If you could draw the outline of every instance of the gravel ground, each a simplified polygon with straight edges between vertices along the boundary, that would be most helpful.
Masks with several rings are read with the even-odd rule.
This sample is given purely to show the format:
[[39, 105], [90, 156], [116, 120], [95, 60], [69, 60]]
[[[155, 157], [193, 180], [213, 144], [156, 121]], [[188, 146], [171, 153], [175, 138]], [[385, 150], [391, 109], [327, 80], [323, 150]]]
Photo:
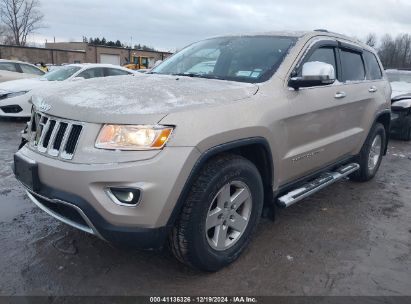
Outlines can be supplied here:
[[411, 143], [392, 141], [389, 146], [389, 151], [376, 178], [368, 183], [355, 183], [347, 180], [340, 182], [285, 210], [279, 210], [276, 221], [262, 220], [255, 239], [237, 262], [217, 273], [206, 274], [193, 271], [176, 262], [169, 253], [140, 252], [119, 250], [98, 239], [67, 226], [48, 216], [29, 201], [22, 188], [14, 178], [11, 170], [12, 158], [19, 141], [19, 131], [23, 128], [24, 122], [2, 119], [0, 125], [0, 295], [239, 295], [411, 295]]

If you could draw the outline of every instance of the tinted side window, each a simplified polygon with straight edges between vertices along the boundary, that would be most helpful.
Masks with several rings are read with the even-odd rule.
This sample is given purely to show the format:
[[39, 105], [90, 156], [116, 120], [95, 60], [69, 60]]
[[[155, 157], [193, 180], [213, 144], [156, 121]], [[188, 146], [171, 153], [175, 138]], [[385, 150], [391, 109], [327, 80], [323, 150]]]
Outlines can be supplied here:
[[129, 75], [132, 73], [123, 70], [111, 68], [106, 68], [106, 75], [104, 76], [118, 76], [125, 75]]
[[86, 79], [101, 77], [104, 77], [103, 69], [101, 68], [90, 68], [80, 73], [77, 77], [82, 77]]
[[370, 80], [374, 80], [381, 79], [382, 77], [382, 73], [378, 62], [377, 59], [373, 53], [366, 51], [364, 51], [363, 56], [365, 61], [367, 72], [367, 79]]
[[24, 64], [20, 64], [20, 66], [24, 74], [25, 73], [37, 75], [44, 75], [44, 72], [36, 68], [29, 65]]
[[360, 81], [365, 79], [365, 70], [361, 54], [351, 51], [345, 50], [341, 50], [341, 60], [343, 77], [343, 81]]
[[4, 63], [0, 63], [0, 70], [14, 72], [18, 72], [15, 64], [14, 63], [6, 62], [2, 62]]
[[[335, 73], [337, 76], [337, 69], [335, 55], [335, 51], [333, 47], [323, 47], [316, 49], [309, 57], [304, 60], [304, 63], [309, 62], [317, 62], [315, 61], [331, 64], [334, 68]], [[301, 76], [301, 70], [298, 75]]]

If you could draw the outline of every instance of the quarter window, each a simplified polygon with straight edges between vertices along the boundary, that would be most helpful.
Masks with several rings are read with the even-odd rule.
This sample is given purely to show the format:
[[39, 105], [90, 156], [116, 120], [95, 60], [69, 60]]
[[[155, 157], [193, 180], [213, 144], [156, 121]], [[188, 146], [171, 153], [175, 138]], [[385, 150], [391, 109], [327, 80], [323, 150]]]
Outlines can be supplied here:
[[377, 80], [382, 78], [382, 73], [378, 62], [376, 57], [373, 53], [366, 51], [365, 50], [363, 54], [367, 70], [367, 79], [370, 80]]
[[360, 81], [365, 80], [365, 70], [364, 65], [361, 54], [356, 52], [346, 50], [342, 49], [341, 52], [341, 60], [343, 76], [343, 81]]

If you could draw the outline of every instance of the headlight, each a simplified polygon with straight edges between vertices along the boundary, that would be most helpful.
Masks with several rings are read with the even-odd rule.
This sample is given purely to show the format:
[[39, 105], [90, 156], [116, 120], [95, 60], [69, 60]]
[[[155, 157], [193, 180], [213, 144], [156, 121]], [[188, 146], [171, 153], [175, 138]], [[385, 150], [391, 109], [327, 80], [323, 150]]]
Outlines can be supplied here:
[[11, 98], [23, 95], [29, 92], [27, 91], [21, 91], [19, 92], [12, 92], [7, 94], [5, 98]]
[[161, 149], [165, 145], [173, 130], [173, 127], [163, 126], [131, 125], [114, 125], [108, 124], [103, 126], [97, 138], [95, 145], [95, 148], [115, 150], [144, 150]]

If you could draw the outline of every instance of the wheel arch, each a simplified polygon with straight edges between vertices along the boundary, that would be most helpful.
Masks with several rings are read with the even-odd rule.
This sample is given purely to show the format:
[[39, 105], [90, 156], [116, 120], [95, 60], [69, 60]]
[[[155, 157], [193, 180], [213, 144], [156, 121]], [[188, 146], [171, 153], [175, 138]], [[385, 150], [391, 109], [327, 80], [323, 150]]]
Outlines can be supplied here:
[[274, 180], [274, 165], [270, 146], [267, 140], [262, 137], [252, 137], [237, 140], [215, 146], [203, 152], [193, 167], [190, 173], [175, 205], [167, 224], [169, 228], [173, 227], [176, 220], [181, 212], [182, 208], [196, 177], [207, 161], [220, 154], [227, 153], [231, 153], [243, 156], [254, 164], [260, 172], [263, 181], [264, 191], [264, 203], [271, 202], [273, 201], [273, 193], [272, 188]]

